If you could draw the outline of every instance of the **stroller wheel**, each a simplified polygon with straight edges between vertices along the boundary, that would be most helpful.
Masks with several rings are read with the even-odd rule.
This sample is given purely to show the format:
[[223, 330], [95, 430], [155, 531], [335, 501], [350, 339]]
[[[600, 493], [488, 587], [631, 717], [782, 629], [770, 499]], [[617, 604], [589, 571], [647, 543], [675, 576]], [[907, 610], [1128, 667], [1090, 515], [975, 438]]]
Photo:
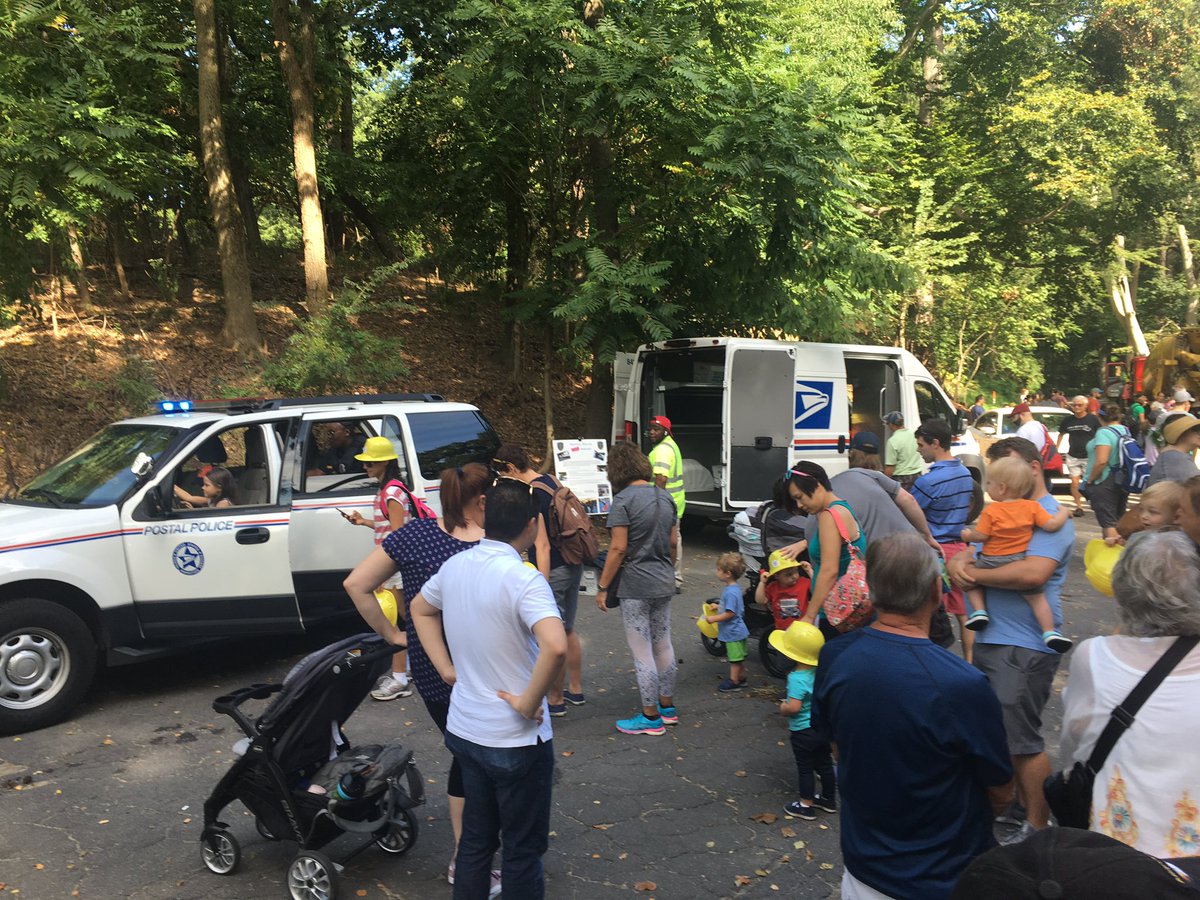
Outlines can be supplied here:
[[389, 854], [400, 855], [405, 853], [415, 844], [418, 834], [418, 822], [409, 809], [404, 809], [400, 811], [403, 818], [403, 822], [389, 822], [384, 832], [377, 832], [376, 844], [381, 849]]
[[777, 629], [770, 627], [763, 632], [759, 639], [759, 652], [760, 660], [768, 674], [777, 678], [786, 678], [793, 667], [793, 661], [772, 647], [769, 641], [769, 635]]
[[241, 853], [240, 846], [232, 834], [227, 831], [219, 830], [211, 833], [202, 838], [202, 858], [205, 865], [211, 872], [220, 875], [228, 875], [233, 873], [239, 865]]
[[334, 864], [322, 853], [310, 850], [298, 855], [289, 866], [287, 878], [288, 889], [292, 900], [336, 900], [336, 870]]
[[725, 646], [723, 642], [715, 638], [710, 638], [701, 634], [701, 640], [706, 651], [711, 655], [715, 657], [722, 657], [725, 653]]

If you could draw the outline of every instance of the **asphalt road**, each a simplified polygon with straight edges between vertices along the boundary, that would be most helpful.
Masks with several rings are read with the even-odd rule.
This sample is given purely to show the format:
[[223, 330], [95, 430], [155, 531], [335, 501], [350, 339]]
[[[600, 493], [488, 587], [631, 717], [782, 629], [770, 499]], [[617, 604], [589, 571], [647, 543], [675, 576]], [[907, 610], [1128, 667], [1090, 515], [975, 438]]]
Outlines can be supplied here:
[[[763, 673], [751, 648], [749, 689], [731, 696], [714, 693], [727, 666], [705, 653], [692, 619], [702, 600], [718, 593], [712, 563], [732, 543], [714, 526], [686, 543], [687, 590], [674, 604], [673, 631], [680, 666], [679, 725], [662, 737], [620, 735], [612, 724], [639, 706], [631, 661], [617, 613], [601, 614], [591, 598], [581, 598], [579, 629], [585, 645], [585, 705], [554, 721], [557, 766], [550, 848], [545, 858], [548, 898], [605, 898], [628, 894], [672, 900], [738, 897], [836, 898], [841, 875], [836, 815], [808, 822], [785, 818], [781, 806], [794, 797], [795, 773], [784, 720], [775, 709], [783, 684]], [[213, 697], [248, 683], [279, 680], [302, 655], [326, 640], [247, 643], [109, 672], [74, 719], [55, 727], [0, 741], [0, 891], [25, 900], [69, 898], [286, 898], [285, 874], [295, 846], [261, 840], [249, 815], [237, 803], [225, 814], [244, 851], [241, 866], [233, 876], [214, 876], [201, 863], [198, 840], [204, 800], [231, 762], [231, 746], [240, 734], [232, 721], [211, 711]], [[449, 755], [417, 697], [382, 703], [366, 700], [345, 728], [355, 743], [383, 742], [400, 736], [415, 749], [429, 798], [418, 811], [420, 837], [408, 854], [395, 859], [372, 847], [349, 864], [339, 882], [339, 896], [413, 900], [451, 896], [445, 877], [451, 844], [444, 789]], [[1096, 593], [1083, 577], [1082, 548], [1100, 532], [1091, 517], [1077, 520], [1076, 552], [1064, 594], [1067, 633], [1076, 639], [1111, 632], [1116, 620], [1112, 600]], [[1047, 714], [1047, 736], [1055, 753], [1062, 706], [1056, 692]]]

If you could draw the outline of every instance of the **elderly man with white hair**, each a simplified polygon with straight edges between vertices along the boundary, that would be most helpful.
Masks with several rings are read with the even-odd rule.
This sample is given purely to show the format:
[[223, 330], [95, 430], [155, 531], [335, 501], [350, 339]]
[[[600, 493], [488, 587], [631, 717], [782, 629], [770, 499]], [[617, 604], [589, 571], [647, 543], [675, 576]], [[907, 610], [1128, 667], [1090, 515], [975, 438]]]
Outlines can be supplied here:
[[995, 845], [992, 820], [1012, 798], [1012, 770], [999, 701], [982, 673], [929, 640], [930, 617], [941, 604], [942, 587], [938, 560], [915, 533], [900, 532], [869, 543], [866, 561], [868, 586], [877, 618], [870, 626], [828, 642], [821, 651], [814, 687], [814, 727], [824, 728], [838, 748], [838, 784], [843, 796], [840, 836], [845, 869], [841, 890], [843, 900], [906, 898], [945, 900], [970, 860]]
[[1066, 691], [1061, 754], [1066, 763], [1087, 762], [1114, 709], [1124, 701], [1152, 667], [1177, 641], [1189, 642], [1176, 650], [1185, 654], [1136, 713], [1132, 725], [1122, 733], [1096, 773], [1093, 787], [1090, 827], [1146, 853], [1163, 858], [1200, 856], [1200, 705], [1195, 701], [1200, 678], [1200, 654], [1195, 637], [1200, 634], [1200, 557], [1192, 540], [1181, 532], [1148, 532], [1131, 538], [1112, 574], [1121, 634], [1087, 639], [1074, 649]]

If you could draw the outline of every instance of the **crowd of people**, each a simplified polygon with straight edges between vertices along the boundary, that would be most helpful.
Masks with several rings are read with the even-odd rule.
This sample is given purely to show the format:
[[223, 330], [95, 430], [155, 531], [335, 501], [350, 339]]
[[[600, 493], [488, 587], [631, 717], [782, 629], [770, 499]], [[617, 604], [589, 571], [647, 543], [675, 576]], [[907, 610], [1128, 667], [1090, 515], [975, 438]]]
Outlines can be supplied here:
[[[946, 422], [932, 418], [909, 429], [899, 411], [887, 414], [888, 441], [860, 430], [849, 443], [849, 469], [831, 476], [817, 463], [801, 459], [779, 481], [762, 520], [769, 560], [753, 595], [743, 596], [741, 556], [725, 553], [714, 566], [722, 596], [702, 614], [728, 650], [729, 673], [717, 690], [733, 694], [745, 683], [746, 602], [765, 604], [793, 621], [770, 635], [770, 644], [793, 664], [778, 712], [786, 717], [797, 774], [797, 793], [783, 808], [799, 821], [837, 814], [844, 865], [842, 898], [943, 898], [979, 872], [1016, 864], [994, 840], [995, 821], [1014, 823], [1009, 842], [1040, 841], [1053, 820], [1042, 784], [1052, 772], [1041, 719], [1070, 640], [1064, 632], [1061, 593], [1075, 539], [1074, 514], [1047, 490], [1044, 447], [1022, 433], [993, 442], [982, 487], [952, 452], [954, 436]], [[548, 843], [553, 761], [551, 720], [585, 700], [581, 648], [575, 629], [581, 571], [555, 547], [553, 500], [559, 482], [537, 472], [523, 448], [505, 444], [488, 466], [473, 463], [442, 473], [442, 517], [416, 517], [410, 495], [384, 496], [390, 480], [381, 470], [376, 549], [346, 580], [346, 589], [369, 627], [406, 652], [411, 679], [452, 754], [448, 791], [455, 846], [447, 874], [457, 900], [544, 897], [542, 858]], [[1200, 442], [1200, 422], [1183, 409], [1153, 423], [1165, 440], [1160, 482], [1123, 524], [1125, 497], [1103, 494], [1119, 443], [1103, 440], [1101, 429], [1126, 429], [1123, 411], [1100, 407], [1100, 425], [1085, 444], [1084, 493], [1099, 517], [1103, 508], [1124, 548], [1113, 579], [1123, 633], [1075, 647], [1063, 733], [1064, 761], [1088, 760], [1115, 707], [1179, 636], [1200, 634], [1200, 479], [1172, 458]], [[649, 458], [633, 441], [614, 444], [607, 463], [613, 490], [607, 554], [598, 577], [597, 607], [622, 618], [642, 707], [614, 725], [622, 734], [654, 737], [681, 720], [675, 694], [677, 659], [671, 636], [671, 601], [679, 586], [682, 460], [667, 419], [658, 417]], [[1118, 843], [1161, 858], [1200, 857], [1200, 769], [1191, 760], [1192, 715], [1183, 699], [1200, 669], [1200, 653], [1187, 652], [1096, 772], [1089, 827]], [[388, 584], [401, 588], [408, 615], [398, 625], [387, 619], [374, 593]], [[374, 475], [386, 450], [368, 445], [360, 455]], [[958, 653], [950, 617], [960, 624]]]

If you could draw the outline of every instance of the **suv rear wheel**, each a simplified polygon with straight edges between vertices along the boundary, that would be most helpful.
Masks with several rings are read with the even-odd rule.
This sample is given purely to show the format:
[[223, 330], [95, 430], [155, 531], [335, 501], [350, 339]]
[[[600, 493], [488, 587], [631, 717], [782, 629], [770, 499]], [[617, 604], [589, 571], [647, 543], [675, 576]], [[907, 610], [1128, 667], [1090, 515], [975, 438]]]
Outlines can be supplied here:
[[92, 682], [96, 667], [97, 649], [93, 635], [82, 619], [64, 606], [37, 597], [0, 602], [0, 734], [18, 734], [47, 726], [62, 720], [83, 698]]

